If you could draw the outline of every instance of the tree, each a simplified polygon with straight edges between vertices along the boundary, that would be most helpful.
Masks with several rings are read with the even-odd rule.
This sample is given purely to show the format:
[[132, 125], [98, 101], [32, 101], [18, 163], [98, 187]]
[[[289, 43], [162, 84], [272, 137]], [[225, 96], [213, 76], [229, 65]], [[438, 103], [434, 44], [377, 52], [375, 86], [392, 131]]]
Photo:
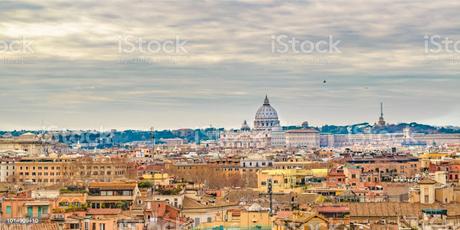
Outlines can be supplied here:
[[141, 188], [149, 188], [153, 187], [153, 183], [150, 181], [141, 181], [138, 183], [138, 187]]

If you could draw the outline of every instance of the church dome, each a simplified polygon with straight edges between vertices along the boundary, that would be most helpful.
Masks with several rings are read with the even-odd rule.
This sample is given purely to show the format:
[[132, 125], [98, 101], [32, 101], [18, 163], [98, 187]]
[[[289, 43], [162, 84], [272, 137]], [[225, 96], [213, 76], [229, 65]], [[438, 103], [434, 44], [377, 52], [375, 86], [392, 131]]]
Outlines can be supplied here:
[[241, 128], [242, 131], [250, 131], [250, 129], [249, 125], [248, 125], [246, 120], [244, 120], [244, 121]]
[[257, 111], [255, 117], [255, 119], [274, 119], [278, 120], [278, 116], [276, 111], [269, 103], [268, 97], [266, 95], [264, 102], [264, 103]]
[[279, 121], [277, 112], [270, 104], [267, 96], [266, 96], [263, 104], [257, 111], [255, 116], [254, 127], [256, 129], [270, 129], [273, 127], [279, 126]]

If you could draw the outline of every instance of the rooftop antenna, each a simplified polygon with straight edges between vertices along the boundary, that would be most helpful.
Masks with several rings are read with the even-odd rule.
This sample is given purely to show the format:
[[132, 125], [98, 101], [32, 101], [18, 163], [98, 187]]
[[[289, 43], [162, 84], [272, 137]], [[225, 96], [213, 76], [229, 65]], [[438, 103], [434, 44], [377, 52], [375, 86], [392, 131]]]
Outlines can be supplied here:
[[383, 117], [383, 102], [381, 102], [380, 105], [381, 109], [380, 107], [381, 113], [381, 115], [379, 116]]

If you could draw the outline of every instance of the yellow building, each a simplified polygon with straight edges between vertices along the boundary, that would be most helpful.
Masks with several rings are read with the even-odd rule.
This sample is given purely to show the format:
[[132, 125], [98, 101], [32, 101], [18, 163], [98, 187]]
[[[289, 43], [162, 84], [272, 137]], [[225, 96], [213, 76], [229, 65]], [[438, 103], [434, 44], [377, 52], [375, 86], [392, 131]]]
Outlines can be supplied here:
[[72, 159], [56, 158], [23, 158], [15, 163], [15, 181], [20, 183], [57, 184], [66, 182], [71, 181], [74, 177], [74, 162]]
[[268, 188], [268, 180], [271, 179], [272, 183], [272, 191], [275, 193], [302, 192], [303, 188], [310, 178], [323, 178], [327, 176], [327, 169], [274, 169], [270, 170], [262, 170], [257, 173], [258, 185], [257, 190], [260, 192], [267, 192]]
[[168, 173], [155, 173], [153, 174], [143, 174], [142, 177], [145, 180], [151, 181], [154, 185], [160, 185], [165, 186], [170, 185], [170, 177]]
[[120, 180], [128, 178], [128, 163], [126, 158], [114, 157], [107, 157], [99, 156], [94, 158], [90, 157], [86, 157], [80, 158], [74, 163], [76, 178], [77, 179], [85, 181], [91, 181], [108, 182], [116, 180]]
[[288, 230], [292, 229], [307, 230], [313, 229], [318, 230], [329, 230], [329, 221], [324, 217], [318, 214], [313, 213], [301, 212], [284, 212], [278, 214], [275, 218], [273, 222], [273, 226], [272, 230]]
[[249, 208], [245, 209], [234, 209], [226, 210], [223, 214], [219, 213], [212, 222], [203, 223], [196, 228], [198, 229], [214, 229], [218, 228], [223, 229], [251, 229], [270, 230], [272, 225], [268, 209], [263, 209], [259, 204], [252, 204]]
[[421, 168], [428, 168], [430, 164], [430, 162], [434, 161], [438, 161], [443, 159], [444, 158], [449, 157], [449, 154], [445, 153], [426, 153], [419, 156], [419, 157], [421, 164], [420, 163]]

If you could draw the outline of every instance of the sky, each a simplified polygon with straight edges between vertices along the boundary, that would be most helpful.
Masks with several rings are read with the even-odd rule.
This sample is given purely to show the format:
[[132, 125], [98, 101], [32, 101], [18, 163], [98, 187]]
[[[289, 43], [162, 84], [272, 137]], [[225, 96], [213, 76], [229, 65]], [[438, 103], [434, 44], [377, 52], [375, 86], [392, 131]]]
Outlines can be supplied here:
[[0, 130], [25, 129], [148, 129], [152, 126], [159, 129], [219, 127], [236, 128], [246, 119], [251, 125], [255, 114], [267, 93], [273, 107], [277, 110], [282, 125], [295, 125], [307, 121], [312, 125], [335, 124], [339, 125], [365, 122], [374, 123], [379, 117], [380, 102], [384, 103], [384, 117], [389, 123], [416, 122], [437, 125], [460, 125], [460, 5], [460, 1], [357, 1], [315, 1], [297, 0], [275, 1], [183, 0], [177, 1], [133, 0], [69, 1], [0, 1]]

